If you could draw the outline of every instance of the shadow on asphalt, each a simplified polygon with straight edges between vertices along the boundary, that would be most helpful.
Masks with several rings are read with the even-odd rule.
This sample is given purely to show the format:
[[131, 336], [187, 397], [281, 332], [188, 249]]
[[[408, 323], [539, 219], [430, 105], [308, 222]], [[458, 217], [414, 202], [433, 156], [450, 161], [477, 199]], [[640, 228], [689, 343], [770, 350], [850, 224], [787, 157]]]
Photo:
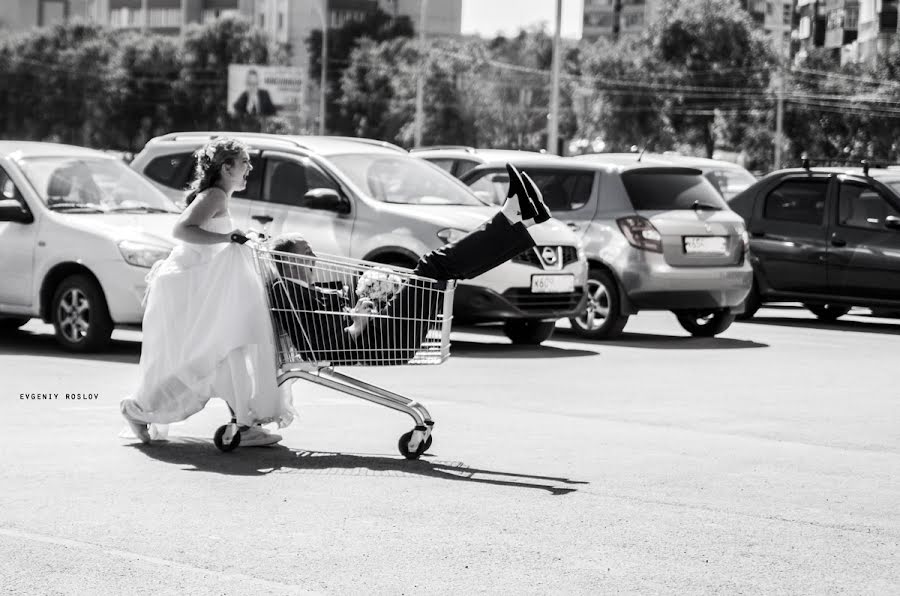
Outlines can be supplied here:
[[592, 351], [560, 348], [543, 345], [518, 345], [498, 343], [474, 342], [451, 339], [450, 357], [459, 358], [471, 357], [476, 358], [560, 358], [594, 356], [598, 355], [598, 351]]
[[128, 363], [139, 363], [141, 353], [141, 342], [120, 340], [113, 339], [104, 351], [99, 353], [80, 354], [64, 350], [55, 340], [53, 335], [42, 333], [35, 333], [24, 330], [18, 330], [11, 333], [0, 335], [0, 355], [28, 355], [58, 357], [69, 359], [79, 359]]
[[687, 336], [670, 336], [653, 334], [624, 332], [621, 336], [612, 339], [592, 340], [579, 337], [570, 331], [557, 329], [551, 340], [555, 340], [590, 345], [600, 348], [604, 346], [614, 346], [653, 349], [673, 349], [680, 350], [703, 349], [732, 349], [765, 348], [770, 346], [768, 344], [747, 340], [718, 337], [707, 338]]
[[584, 485], [590, 483], [562, 478], [512, 473], [473, 468], [461, 462], [447, 462], [435, 460], [427, 453], [419, 461], [387, 456], [294, 450], [280, 445], [264, 448], [241, 448], [229, 453], [222, 453], [208, 440], [174, 436], [169, 441], [147, 445], [137, 443], [130, 445], [151, 458], [167, 463], [189, 466], [186, 470], [242, 476], [260, 476], [275, 472], [286, 473], [307, 473], [340, 475], [379, 476], [421, 476], [445, 480], [467, 482], [531, 489], [544, 490], [554, 495], [562, 495], [578, 491], [570, 485]]
[[[764, 317], [754, 316], [752, 319], [740, 322], [744, 323], [825, 330], [852, 331], [881, 334], [891, 334], [900, 335], [900, 324], [883, 323], [873, 321], [839, 320], [832, 322], [824, 322], [815, 318], [771, 317]], [[870, 317], [870, 315], [850, 315]]]

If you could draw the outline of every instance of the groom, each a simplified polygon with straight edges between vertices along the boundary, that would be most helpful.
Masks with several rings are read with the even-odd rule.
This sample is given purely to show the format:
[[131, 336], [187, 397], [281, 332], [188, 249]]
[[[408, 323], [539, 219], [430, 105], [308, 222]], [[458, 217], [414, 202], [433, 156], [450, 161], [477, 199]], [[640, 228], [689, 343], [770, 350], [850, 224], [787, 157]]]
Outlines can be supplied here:
[[[510, 181], [507, 199], [500, 212], [477, 229], [455, 242], [422, 256], [413, 272], [416, 276], [437, 280], [434, 284], [418, 280], [407, 282], [380, 313], [376, 312], [370, 301], [361, 299], [351, 308], [349, 299], [340, 291], [314, 285], [311, 267], [315, 255], [306, 241], [295, 235], [280, 236], [270, 241], [270, 250], [295, 254], [298, 258], [280, 257], [277, 264], [279, 278], [270, 287], [270, 297], [279, 327], [290, 335], [295, 347], [308, 360], [349, 364], [360, 361], [370, 364], [404, 364], [412, 358], [425, 339], [429, 326], [442, 305], [441, 294], [427, 289], [443, 289], [447, 280], [475, 278], [535, 245], [527, 228], [550, 219], [550, 214], [537, 187], [527, 174], [520, 174], [512, 164], [507, 164]], [[348, 309], [353, 325], [344, 327], [344, 317]], [[371, 317], [366, 314], [379, 314], [387, 316]], [[424, 301], [421, 296], [432, 297]]]

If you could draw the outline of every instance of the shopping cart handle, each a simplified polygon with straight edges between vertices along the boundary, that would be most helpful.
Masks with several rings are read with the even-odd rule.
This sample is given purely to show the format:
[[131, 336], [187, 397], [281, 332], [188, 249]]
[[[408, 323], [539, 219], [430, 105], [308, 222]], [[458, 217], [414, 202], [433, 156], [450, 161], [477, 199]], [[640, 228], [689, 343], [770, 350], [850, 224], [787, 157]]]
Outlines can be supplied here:
[[231, 241], [240, 244], [246, 243], [250, 239], [246, 236], [238, 233], [233, 233], [231, 236]]

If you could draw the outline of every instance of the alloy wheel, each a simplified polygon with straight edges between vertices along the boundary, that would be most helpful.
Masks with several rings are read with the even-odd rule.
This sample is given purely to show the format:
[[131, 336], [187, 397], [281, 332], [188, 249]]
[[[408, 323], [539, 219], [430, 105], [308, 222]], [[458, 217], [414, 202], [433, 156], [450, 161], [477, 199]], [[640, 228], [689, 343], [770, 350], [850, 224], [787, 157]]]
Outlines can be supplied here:
[[88, 332], [90, 324], [90, 304], [85, 294], [78, 288], [71, 288], [65, 292], [59, 300], [57, 318], [59, 322], [59, 327], [66, 340], [72, 343], [78, 343], [84, 340]]

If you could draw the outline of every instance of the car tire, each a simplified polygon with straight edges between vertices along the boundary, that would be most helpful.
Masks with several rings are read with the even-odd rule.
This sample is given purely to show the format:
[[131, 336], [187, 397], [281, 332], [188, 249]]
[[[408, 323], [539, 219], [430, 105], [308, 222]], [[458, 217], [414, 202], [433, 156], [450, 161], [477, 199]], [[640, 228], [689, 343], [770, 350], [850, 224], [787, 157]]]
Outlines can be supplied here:
[[569, 319], [573, 332], [580, 337], [593, 340], [617, 337], [621, 334], [630, 316], [620, 314], [620, 303], [618, 291], [615, 281], [609, 273], [600, 269], [591, 269], [585, 287], [585, 291], [588, 295], [588, 305], [584, 314]]
[[518, 320], [506, 321], [503, 326], [504, 334], [516, 345], [538, 345], [547, 340], [552, 336], [555, 329], [555, 321], [546, 321], [530, 319]]
[[742, 313], [735, 315], [737, 320], [751, 320], [761, 306], [761, 301], [756, 282], [754, 280], [750, 291], [744, 302], [744, 310]]
[[2, 316], [0, 319], [0, 334], [5, 334], [14, 332], [29, 321], [30, 321], [30, 317], [8, 317]]
[[728, 309], [716, 309], [718, 310], [694, 311], [678, 311], [674, 313], [676, 316], [680, 325], [694, 337], [713, 337], [727, 330], [735, 319], [735, 315]]
[[65, 278], [55, 290], [50, 307], [51, 319], [55, 330], [56, 340], [64, 349], [75, 352], [90, 352], [100, 350], [108, 344], [113, 329], [113, 325], [103, 293], [96, 281], [87, 275], [77, 274]]
[[830, 322], [835, 321], [839, 318], [847, 314], [851, 309], [852, 307], [833, 304], [804, 304], [804, 307], [814, 314], [819, 319], [823, 321]]

